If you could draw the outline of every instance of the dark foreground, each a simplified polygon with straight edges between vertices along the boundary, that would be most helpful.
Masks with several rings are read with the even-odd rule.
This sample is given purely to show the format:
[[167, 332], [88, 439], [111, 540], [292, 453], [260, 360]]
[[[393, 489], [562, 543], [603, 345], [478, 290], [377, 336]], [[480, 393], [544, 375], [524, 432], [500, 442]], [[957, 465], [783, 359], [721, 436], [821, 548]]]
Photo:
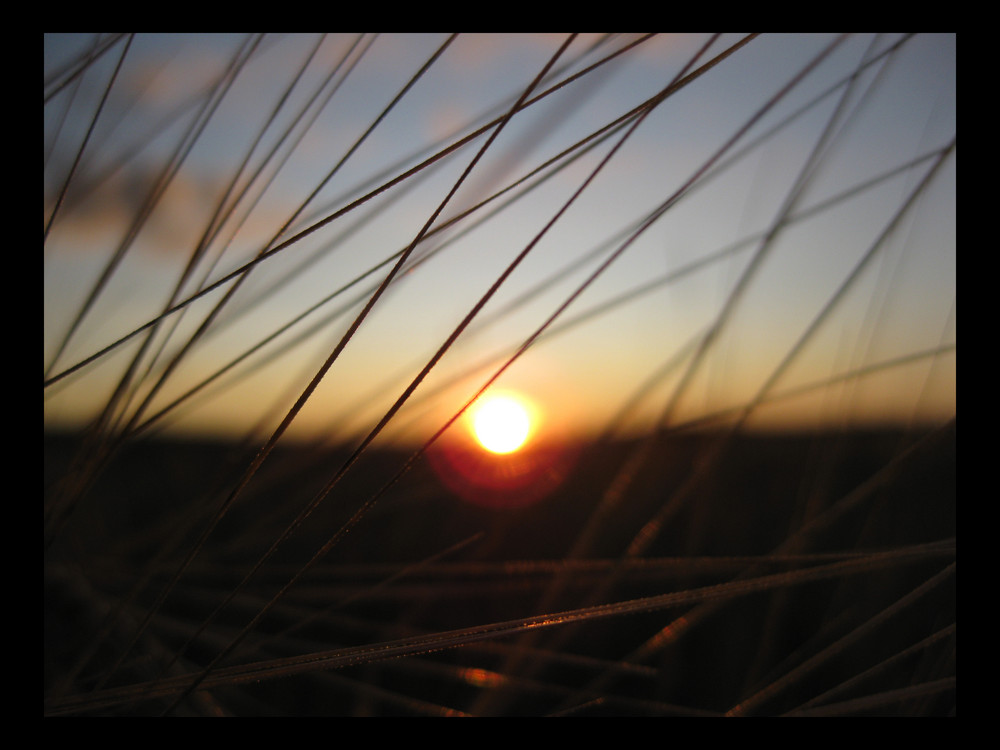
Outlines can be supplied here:
[[[253, 457], [253, 451], [220, 444], [152, 443], [128, 447], [79, 501], [45, 554], [45, 678], [47, 714], [158, 715], [162, 713], [226, 715], [784, 715], [954, 715], [956, 709], [955, 624], [956, 447], [954, 425], [935, 431], [740, 438], [722, 444], [717, 434], [613, 445], [545, 456], [532, 464], [485, 465], [472, 456], [439, 453], [418, 462], [382, 493], [409, 455], [385, 451], [368, 453], [325, 497], [322, 491], [348, 455], [337, 451], [282, 450], [273, 455], [208, 536], [204, 546], [161, 603], [160, 596]], [[65, 476], [76, 442], [67, 436], [45, 438], [46, 494]], [[212, 667], [217, 679], [173, 705], [194, 678], [237, 640], [239, 645]], [[333, 537], [338, 541], [286, 593], [276, 594]], [[313, 499], [324, 499], [282, 543], [274, 543]], [[266, 607], [266, 613], [246, 635], [241, 630]]]

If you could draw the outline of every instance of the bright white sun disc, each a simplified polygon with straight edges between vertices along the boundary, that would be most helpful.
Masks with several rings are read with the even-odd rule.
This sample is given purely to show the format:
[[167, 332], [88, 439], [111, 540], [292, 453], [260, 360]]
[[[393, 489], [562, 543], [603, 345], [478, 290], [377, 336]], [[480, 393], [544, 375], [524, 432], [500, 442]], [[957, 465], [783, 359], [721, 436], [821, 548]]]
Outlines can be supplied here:
[[505, 396], [496, 396], [484, 403], [476, 412], [473, 424], [475, 435], [484, 448], [491, 452], [501, 454], [513, 452], [522, 446], [528, 436], [531, 426], [531, 422], [527, 409], [516, 399]]

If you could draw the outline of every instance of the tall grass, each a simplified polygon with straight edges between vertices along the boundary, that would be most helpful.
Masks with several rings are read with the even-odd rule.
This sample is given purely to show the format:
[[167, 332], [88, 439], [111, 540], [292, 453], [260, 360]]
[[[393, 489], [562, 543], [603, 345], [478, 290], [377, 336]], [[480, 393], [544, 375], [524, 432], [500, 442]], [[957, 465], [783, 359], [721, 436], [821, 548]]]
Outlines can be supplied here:
[[[953, 35], [46, 35], [45, 41], [45, 715], [951, 715], [955, 713], [955, 124]], [[498, 458], [472, 447], [465, 422], [474, 401], [497, 389], [523, 393], [537, 408], [537, 435], [524, 451]]]

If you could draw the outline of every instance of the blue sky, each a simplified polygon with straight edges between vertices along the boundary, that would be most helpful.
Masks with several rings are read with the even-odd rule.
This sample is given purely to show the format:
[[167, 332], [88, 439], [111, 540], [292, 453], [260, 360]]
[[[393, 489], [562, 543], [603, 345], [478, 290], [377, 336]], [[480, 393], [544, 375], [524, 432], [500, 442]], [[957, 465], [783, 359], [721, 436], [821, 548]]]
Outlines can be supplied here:
[[[731, 311], [727, 301], [779, 211], [846, 89], [841, 87], [711, 180], [691, 191], [636, 240], [563, 314], [556, 327], [623, 295], [631, 300], [533, 346], [496, 385], [529, 393], [556, 432], [599, 431], [634, 398], [639, 404], [626, 427], [645, 430], [675, 398], [674, 425], [749, 403], [783, 367], [768, 396], [819, 382], [827, 385], [754, 409], [751, 425], [765, 427], [943, 418], [954, 413], [954, 351], [841, 382], [838, 376], [955, 344], [955, 151], [948, 155], [916, 203], [840, 297], [834, 296], [956, 133], [955, 35], [917, 35], [859, 75], [844, 105], [849, 113], [791, 215], [877, 178], [874, 187], [782, 229]], [[52, 366], [60, 341], [197, 109], [188, 109], [167, 129], [155, 132], [152, 125], [214, 78], [247, 40], [243, 35], [136, 35], [53, 223], [45, 248], [45, 366], [56, 374], [155, 317], [162, 310], [220, 196], [295, 72], [315, 47], [315, 56], [253, 154], [251, 172], [304, 105], [344, 54], [368, 47], [262, 193], [256, 181], [206, 258], [232, 240], [213, 268], [204, 260], [193, 276], [217, 279], [251, 259], [293, 215], [292, 234], [361, 196], [386, 168], [392, 177], [467, 129], [481, 114], [503, 112], [566, 38], [560, 35], [460, 35], [325, 185], [331, 169], [448, 35], [440, 34], [357, 36], [265, 35], [190, 151], [100, 298]], [[496, 369], [469, 369], [511, 352], [557, 309], [616, 244], [593, 260], [588, 257], [678, 191], [766, 102], [837, 37], [829, 35], [761, 35], [655, 109], [522, 262], [400, 411], [383, 439], [422, 441]], [[362, 433], [375, 423], [490, 286], [610, 151], [613, 137], [503, 211], [473, 227], [485, 208], [415, 250], [413, 261], [455, 238], [389, 287], [295, 421], [294, 435], [332, 439]], [[148, 405], [147, 417], [279, 327], [410, 243], [484, 144], [485, 135], [422, 172], [260, 264]], [[708, 39], [708, 35], [658, 35], [512, 119], [440, 215], [453, 217], [663, 89]], [[348, 298], [359, 300], [312, 336], [224, 389], [206, 391], [160, 424], [172, 430], [232, 435], [280, 420], [388, 271], [388, 264], [272, 344], [274, 349]], [[96, 65], [45, 103], [46, 221], [124, 47], [121, 39]], [[848, 37], [756, 124], [719, 163], [902, 38], [898, 35]], [[138, 348], [138, 336], [113, 354], [46, 389], [46, 422], [75, 426], [95, 416]], [[599, 37], [585, 34], [557, 62], [571, 65], [561, 79], [638, 37], [623, 34], [588, 52]], [[46, 35], [46, 79], [94, 41], [87, 35]], [[222, 288], [189, 307], [165, 350], [175, 352], [222, 296]], [[475, 328], [552, 274], [559, 281], [489, 327]], [[318, 260], [273, 294], [265, 294], [274, 281], [317, 253]], [[830, 302], [831, 311], [786, 365], [788, 353]], [[692, 360], [701, 332], [724, 319], [702, 357]], [[737, 33], [716, 39], [703, 61], [743, 38]], [[643, 391], [651, 376], [676, 358], [678, 367]], [[90, 183], [107, 165], [117, 165], [108, 180]], [[715, 261], [715, 256], [745, 239], [746, 244]], [[908, 171], [892, 171], [925, 156]]]

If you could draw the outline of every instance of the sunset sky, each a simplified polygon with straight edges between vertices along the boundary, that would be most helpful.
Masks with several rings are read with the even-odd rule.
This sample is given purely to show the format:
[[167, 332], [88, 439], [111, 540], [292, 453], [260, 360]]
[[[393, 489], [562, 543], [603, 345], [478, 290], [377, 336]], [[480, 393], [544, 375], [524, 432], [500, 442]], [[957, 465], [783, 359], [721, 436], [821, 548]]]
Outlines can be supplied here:
[[[418, 443], [430, 436], [556, 311], [647, 216], [698, 176], [704, 177], [621, 253], [495, 385], [524, 394], [538, 410], [539, 431], [552, 438], [600, 433], [620, 414], [622, 431], [647, 429], [663, 415], [675, 426], [762, 399], [747, 424], [765, 428], [939, 420], [955, 414], [956, 272], [956, 151], [956, 63], [956, 35], [860, 35], [845, 38], [725, 152], [723, 148], [767, 103], [839, 37], [832, 35], [760, 35], [664, 101], [647, 116], [550, 230], [531, 243], [628, 130], [620, 131], [493, 216], [517, 188], [418, 245], [295, 420], [289, 436], [344, 439], [370, 431], [521, 250], [531, 250], [390, 422], [380, 439]], [[159, 315], [231, 182], [246, 191], [175, 300], [249, 262], [290, 221], [279, 242], [313, 226], [508, 109], [563, 44], [566, 35], [459, 35], [352, 154], [352, 147], [449, 35], [138, 35], [115, 40], [95, 64], [59, 88], [70, 64], [96, 43], [91, 35], [45, 35], [45, 223], [56, 212], [44, 249], [44, 366], [49, 380]], [[232, 285], [230, 281], [162, 322], [135, 371], [152, 374], [127, 403], [142, 422], [275, 332], [277, 337], [158, 422], [156, 429], [229, 437], [273, 430], [333, 350], [402, 251], [414, 240], [487, 141], [485, 134], [258, 264], [145, 406], [139, 407], [154, 381]], [[710, 36], [658, 34], [515, 116], [478, 161], [433, 226], [455, 217], [655, 95], [675, 79]], [[141, 347], [140, 333], [102, 358], [45, 387], [46, 426], [78, 427], [96, 416]], [[540, 92], [642, 36], [580, 35], [558, 59]], [[762, 245], [815, 147], [826, 148], [772, 243]], [[121, 262], [56, 359], [73, 321], [116, 250]], [[204, 95], [243, 51], [250, 54], [209, 118]], [[746, 36], [727, 33], [714, 41], [687, 73]], [[935, 173], [882, 243], [876, 242], [939, 159]], [[285, 332], [280, 328], [378, 265], [377, 269]], [[814, 100], [816, 104], [750, 151], [740, 150]], [[511, 311], [506, 307], [551, 278], [555, 281]], [[861, 63], [902, 41], [846, 85]], [[813, 213], [809, 210], [869, 182], [868, 187]], [[154, 204], [147, 203], [160, 178], [165, 188]], [[830, 140], [820, 141], [839, 105]], [[283, 93], [308, 61], [287, 99]], [[100, 105], [120, 59], [121, 69]]]

